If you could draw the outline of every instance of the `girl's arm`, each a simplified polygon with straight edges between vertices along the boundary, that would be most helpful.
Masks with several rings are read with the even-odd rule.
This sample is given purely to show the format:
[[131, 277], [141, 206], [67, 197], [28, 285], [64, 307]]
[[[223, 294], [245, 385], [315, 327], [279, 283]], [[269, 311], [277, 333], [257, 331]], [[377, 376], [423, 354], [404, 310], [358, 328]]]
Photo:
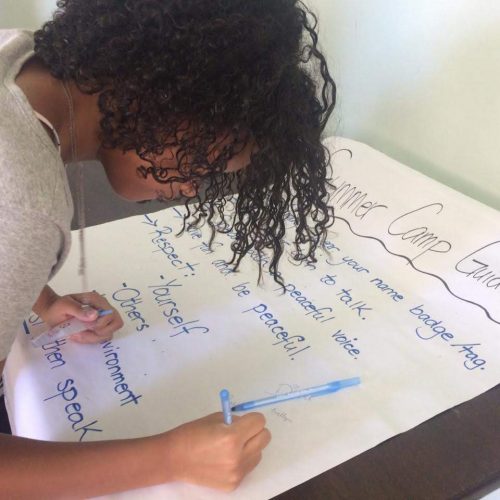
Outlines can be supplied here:
[[83, 443], [69, 443], [40, 441], [0, 434], [0, 490], [3, 498], [84, 498], [175, 481], [183, 481], [229, 491], [235, 488], [246, 474], [260, 462], [262, 449], [270, 442], [270, 433], [264, 428], [265, 420], [261, 414], [253, 413], [235, 418], [232, 425], [225, 425], [220, 412], [178, 427], [162, 434], [143, 438]]
[[38, 498], [81, 498], [95, 496], [159, 483], [170, 480], [167, 470], [161, 471], [161, 456], [153, 438], [129, 440], [86, 443], [60, 443], [39, 441], [7, 435], [0, 435], [0, 490], [5, 498], [27, 499]]
[[50, 306], [58, 297], [58, 296], [50, 286], [45, 285], [42, 290], [40, 294], [32, 308], [33, 312], [39, 316], [41, 316], [45, 310], [47, 310]]

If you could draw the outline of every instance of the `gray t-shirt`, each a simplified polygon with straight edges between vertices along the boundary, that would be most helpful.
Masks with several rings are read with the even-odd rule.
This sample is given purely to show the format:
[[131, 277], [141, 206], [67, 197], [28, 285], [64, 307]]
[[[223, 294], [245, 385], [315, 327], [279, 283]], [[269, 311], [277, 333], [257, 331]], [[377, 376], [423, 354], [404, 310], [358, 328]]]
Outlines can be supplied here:
[[73, 205], [64, 166], [57, 149], [36, 116], [26, 97], [14, 81], [22, 66], [33, 54], [33, 36], [30, 32], [15, 30], [0, 30], [0, 289], [2, 300], [0, 311], [0, 361], [7, 356], [16, 333], [22, 326], [22, 320], [30, 311], [43, 287], [58, 270], [67, 256], [71, 240], [70, 226], [73, 213]]

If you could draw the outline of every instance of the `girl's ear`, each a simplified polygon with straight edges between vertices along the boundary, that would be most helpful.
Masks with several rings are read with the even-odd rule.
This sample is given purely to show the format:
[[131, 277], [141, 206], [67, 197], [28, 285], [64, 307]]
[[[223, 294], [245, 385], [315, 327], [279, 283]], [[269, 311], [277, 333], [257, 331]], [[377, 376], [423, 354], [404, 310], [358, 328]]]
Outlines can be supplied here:
[[192, 198], [196, 196], [198, 192], [198, 186], [196, 182], [192, 180], [190, 180], [180, 184], [180, 194], [185, 197], [190, 198]]

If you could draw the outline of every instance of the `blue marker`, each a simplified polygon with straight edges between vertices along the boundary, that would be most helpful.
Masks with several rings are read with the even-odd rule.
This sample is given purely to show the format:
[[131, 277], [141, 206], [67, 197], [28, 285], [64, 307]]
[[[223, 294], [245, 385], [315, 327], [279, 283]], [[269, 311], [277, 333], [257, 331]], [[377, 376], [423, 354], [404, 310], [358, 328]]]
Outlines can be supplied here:
[[279, 403], [288, 400], [309, 397], [313, 397], [325, 395], [338, 391], [344, 388], [360, 384], [360, 378], [357, 377], [335, 381], [319, 386], [314, 387], [292, 392], [285, 394], [280, 394], [273, 396], [243, 403], [236, 405], [231, 408], [232, 411], [244, 411], [254, 409], [262, 406]]
[[[32, 340], [32, 344], [36, 347], [39, 347], [51, 342], [69, 337], [74, 334], [87, 330], [90, 330], [96, 326], [97, 320], [88, 322], [85, 322], [75, 317], [74, 317], [66, 321], [65, 321], [42, 333]], [[98, 318], [112, 314], [114, 311], [110, 309], [108, 310], [98, 310]]]
[[224, 415], [224, 422], [227, 426], [228, 425], [232, 424], [232, 417], [230, 404], [229, 397], [229, 392], [225, 389], [224, 389], [220, 391], [220, 397], [222, 406], [222, 410]]

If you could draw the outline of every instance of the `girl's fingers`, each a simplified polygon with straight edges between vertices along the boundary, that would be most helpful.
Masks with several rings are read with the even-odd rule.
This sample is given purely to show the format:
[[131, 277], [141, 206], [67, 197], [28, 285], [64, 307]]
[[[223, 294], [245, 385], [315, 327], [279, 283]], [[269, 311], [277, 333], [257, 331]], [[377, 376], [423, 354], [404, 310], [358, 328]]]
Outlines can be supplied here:
[[95, 334], [99, 337], [103, 339], [107, 339], [112, 338], [114, 332], [121, 328], [123, 324], [120, 319], [120, 322], [116, 321], [112, 321], [107, 324], [101, 325], [98, 324], [93, 330]]
[[88, 330], [72, 335], [70, 338], [70, 340], [83, 344], [92, 344], [99, 343], [103, 341], [108, 339], [98, 336], [95, 332]]
[[[104, 340], [111, 338], [114, 332], [123, 327], [123, 321], [118, 311], [110, 305], [110, 304], [106, 299], [96, 292], [91, 292], [87, 293], [77, 294], [72, 295], [73, 298], [86, 306], [91, 310], [100, 311], [112, 310], [112, 313], [101, 317], [94, 318], [95, 322], [92, 330], [95, 334], [95, 336], [88, 336], [88, 332], [84, 333], [86, 334], [85, 343], [94, 342], [99, 342], [99, 339]], [[82, 342], [84, 342], [84, 338], [83, 335], [79, 337], [75, 336], [75, 340]]]
[[73, 335], [71, 339], [77, 342], [86, 344], [93, 343], [98, 343], [103, 341], [110, 340], [113, 336], [113, 334], [123, 326], [123, 322], [120, 316], [116, 313], [99, 318], [90, 331], [90, 329]]
[[270, 431], [266, 428], [265, 428], [256, 435], [252, 437], [245, 443], [244, 447], [244, 451], [250, 455], [254, 455], [256, 453], [260, 453], [262, 449], [263, 449], [270, 443], [271, 439], [271, 435]]

